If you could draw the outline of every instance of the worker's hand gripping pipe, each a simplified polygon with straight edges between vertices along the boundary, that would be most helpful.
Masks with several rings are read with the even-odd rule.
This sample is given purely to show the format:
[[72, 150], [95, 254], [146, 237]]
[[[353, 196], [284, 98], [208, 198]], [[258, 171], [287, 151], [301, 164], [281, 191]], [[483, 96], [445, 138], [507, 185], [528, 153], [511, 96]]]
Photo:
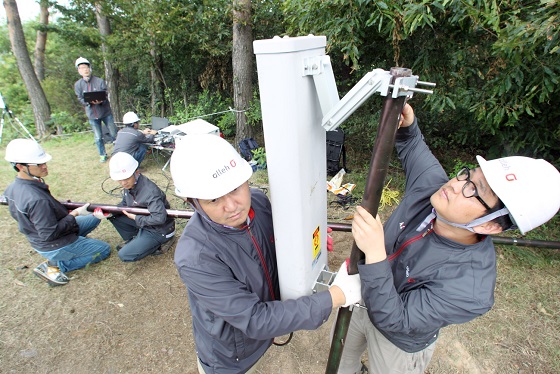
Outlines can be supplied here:
[[[364, 195], [361, 206], [376, 217], [391, 156], [394, 146], [396, 133], [402, 111], [406, 102], [406, 96], [387, 95], [384, 99], [376, 140], [374, 146], [366, 183]], [[326, 374], [333, 374], [338, 371], [346, 337], [352, 314], [351, 307], [344, 307], [339, 309], [326, 370]], [[358, 274], [357, 264], [364, 256], [354, 241], [351, 252], [348, 274]], [[404, 68], [391, 68], [391, 84], [398, 78], [411, 76], [411, 70]]]

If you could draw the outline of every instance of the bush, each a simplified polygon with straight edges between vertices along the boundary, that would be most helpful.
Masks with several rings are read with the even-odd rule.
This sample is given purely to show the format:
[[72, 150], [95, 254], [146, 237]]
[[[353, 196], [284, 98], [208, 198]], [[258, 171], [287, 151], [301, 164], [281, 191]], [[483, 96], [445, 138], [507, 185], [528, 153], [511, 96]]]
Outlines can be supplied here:
[[[176, 110], [174, 115], [170, 117], [171, 122], [182, 123], [193, 120], [197, 118], [201, 118], [219, 127], [226, 137], [235, 134], [235, 114], [228, 110], [232, 107], [231, 99], [222, 97], [221, 93], [213, 93], [206, 90], [199, 94], [195, 102], [190, 103], [184, 110]], [[177, 103], [173, 106], [178, 109], [183, 107], [182, 103]]]

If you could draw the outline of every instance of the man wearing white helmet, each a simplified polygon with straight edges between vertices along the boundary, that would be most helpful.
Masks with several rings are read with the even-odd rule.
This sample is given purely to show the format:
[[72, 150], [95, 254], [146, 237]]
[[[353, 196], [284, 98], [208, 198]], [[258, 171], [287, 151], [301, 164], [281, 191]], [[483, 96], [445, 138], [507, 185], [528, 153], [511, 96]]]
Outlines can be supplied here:
[[75, 270], [100, 261], [108, 257], [110, 253], [110, 245], [102, 241], [85, 237], [99, 225], [100, 221], [87, 211], [89, 203], [82, 206], [70, 212], [57, 200], [51, 194], [48, 186], [42, 179], [48, 175], [47, 163], [51, 158], [34, 139], [14, 139], [7, 145], [5, 159], [11, 163], [17, 173], [15, 181], [7, 187], [4, 194], [8, 202], [10, 213], [18, 223], [19, 231], [25, 235], [34, 250], [47, 259], [33, 270], [36, 275], [52, 286], [65, 285], [70, 281], [64, 273]]
[[271, 208], [269, 200], [261, 190], [249, 188], [248, 181], [252, 174], [252, 168], [226, 140], [212, 134], [186, 135], [177, 144], [171, 159], [171, 171], [177, 194], [193, 205], [196, 211], [188, 223], [176, 248], [175, 261], [180, 276], [187, 287], [200, 373], [255, 373], [260, 359], [273, 342], [274, 337], [303, 329], [316, 329], [328, 319], [333, 308], [356, 303], [360, 298], [359, 277], [348, 276], [344, 263], [332, 287], [328, 290], [294, 300], [281, 301], [279, 287]]
[[[175, 219], [167, 215], [167, 211], [170, 207], [164, 192], [154, 183], [138, 171], [138, 162], [129, 154], [122, 151], [112, 156], [109, 164], [110, 170], [110, 176], [113, 180], [118, 181], [123, 188], [123, 200], [117, 205], [124, 207], [146, 208], [150, 215], [137, 215], [123, 211], [123, 215], [113, 215], [108, 218], [125, 242], [117, 247], [119, 259], [126, 262], [137, 261], [149, 255], [163, 254], [172, 244], [175, 233]], [[99, 218], [104, 218], [103, 212], [96, 213]]]
[[99, 100], [88, 102], [84, 100], [84, 93], [95, 91], [107, 91], [107, 83], [102, 79], [92, 75], [92, 70], [91, 63], [83, 57], [79, 57], [75, 62], [75, 65], [82, 78], [75, 82], [74, 89], [77, 97], [80, 103], [84, 108], [94, 135], [95, 142], [100, 156], [100, 162], [106, 162], [107, 155], [103, 138], [102, 123], [108, 128], [112, 142], [116, 141], [117, 129], [114, 123], [114, 120], [109, 100]]
[[361, 207], [357, 208], [352, 226], [353, 235], [357, 245], [365, 254], [365, 261], [358, 265], [365, 307], [354, 309], [338, 373], [355, 373], [361, 368], [360, 357], [367, 347], [371, 372], [377, 373], [423, 373], [431, 358], [440, 327], [467, 322], [489, 311], [494, 303], [494, 291], [496, 280], [496, 261], [495, 250], [490, 235], [515, 228], [524, 233], [546, 222], [555, 215], [560, 207], [560, 173], [549, 162], [523, 157], [509, 157], [488, 161], [477, 155], [480, 167], [474, 169], [464, 168], [450, 180], [425, 143], [411, 107], [406, 104], [402, 116], [402, 124], [397, 132], [396, 147], [406, 174], [406, 188], [403, 200], [384, 225]]
[[147, 129], [141, 130], [143, 131], [138, 130], [140, 120], [136, 113], [132, 112], [127, 112], [123, 117], [123, 124], [126, 126], [118, 132], [113, 151], [113, 155], [119, 152], [125, 152], [131, 155], [141, 164], [147, 152], [147, 144], [154, 143], [154, 136], [158, 132], [155, 130]]

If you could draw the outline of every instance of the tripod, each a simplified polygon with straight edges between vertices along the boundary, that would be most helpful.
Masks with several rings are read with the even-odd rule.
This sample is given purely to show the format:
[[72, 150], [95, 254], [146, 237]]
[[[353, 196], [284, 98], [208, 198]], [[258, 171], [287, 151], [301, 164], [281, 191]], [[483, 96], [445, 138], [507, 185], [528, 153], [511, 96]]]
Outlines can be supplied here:
[[[7, 107], [0, 92], [0, 106], [2, 109], [2, 115], [0, 121], [0, 142], [1, 144], [5, 117], [8, 117], [9, 122], [16, 131], [16, 132], [20, 132], [21, 129], [30, 139], [36, 140], [34, 138], [17, 117], [15, 117], [11, 110]], [[14, 121], [18, 125], [20, 129], [14, 125]]]

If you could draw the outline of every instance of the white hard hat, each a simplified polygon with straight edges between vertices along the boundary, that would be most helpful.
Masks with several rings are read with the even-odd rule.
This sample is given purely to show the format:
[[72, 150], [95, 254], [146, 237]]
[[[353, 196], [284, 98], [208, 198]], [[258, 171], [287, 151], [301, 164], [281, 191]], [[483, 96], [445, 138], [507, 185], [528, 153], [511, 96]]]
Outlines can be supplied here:
[[551, 219], [560, 209], [560, 173], [554, 166], [545, 160], [519, 156], [507, 157], [488, 161], [477, 155], [477, 160], [486, 179], [492, 189], [505, 205], [518, 228], [523, 234], [537, 227]]
[[109, 165], [111, 179], [118, 181], [126, 179], [133, 175], [138, 167], [138, 161], [131, 155], [125, 152], [119, 152], [111, 157]]
[[39, 143], [32, 139], [13, 139], [7, 146], [5, 155], [5, 159], [10, 162], [26, 164], [30, 163], [39, 164], [45, 163], [51, 160], [52, 158], [49, 154], [45, 152]]
[[175, 187], [176, 194], [182, 197], [205, 199], [215, 199], [227, 194], [240, 186], [252, 176], [252, 167], [237, 152], [230, 143], [218, 136], [211, 134], [194, 134], [185, 136], [176, 140], [175, 149], [171, 157], [171, 164], [170, 168]]
[[127, 112], [123, 117], [123, 124], [128, 125], [135, 123], [140, 121], [139, 117], [133, 112]]
[[79, 57], [75, 62], [75, 67], [77, 68], [82, 64], [86, 64], [90, 66], [91, 69], [91, 63], [86, 59], [82, 57]]

